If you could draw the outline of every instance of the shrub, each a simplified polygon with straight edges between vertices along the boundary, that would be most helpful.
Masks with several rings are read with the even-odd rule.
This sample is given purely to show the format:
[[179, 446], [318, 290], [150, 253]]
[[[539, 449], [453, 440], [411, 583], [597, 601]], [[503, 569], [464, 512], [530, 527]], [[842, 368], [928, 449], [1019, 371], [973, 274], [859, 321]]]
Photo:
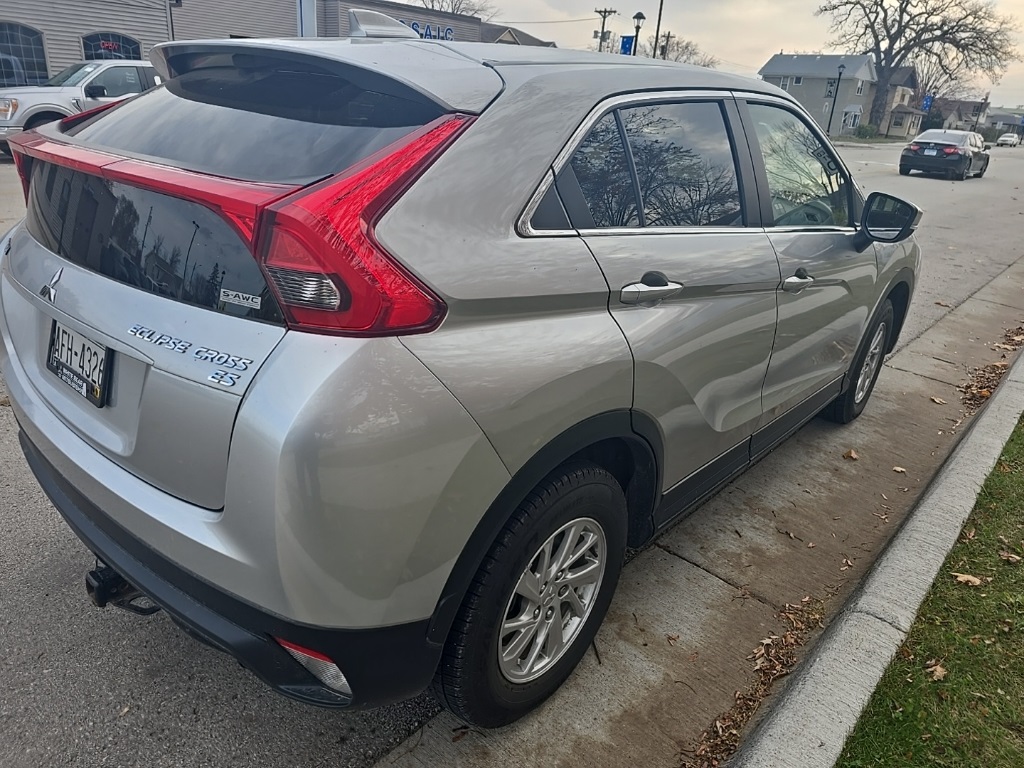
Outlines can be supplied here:
[[856, 137], [863, 139], [870, 139], [878, 136], [878, 130], [877, 126], [866, 124], [857, 125], [856, 132]]

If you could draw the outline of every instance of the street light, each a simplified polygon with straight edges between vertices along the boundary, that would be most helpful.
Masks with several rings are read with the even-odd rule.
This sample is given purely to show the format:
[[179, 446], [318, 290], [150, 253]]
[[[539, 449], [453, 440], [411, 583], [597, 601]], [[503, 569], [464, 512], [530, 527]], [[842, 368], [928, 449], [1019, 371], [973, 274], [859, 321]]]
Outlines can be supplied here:
[[828, 124], [827, 133], [831, 138], [831, 127], [835, 109], [835, 105], [840, 93], [841, 81], [846, 68], [844, 64], [840, 63], [838, 67], [838, 78], [835, 91], [833, 94], [833, 99]]
[[635, 25], [635, 33], [631, 55], [636, 57], [640, 41], [640, 32], [646, 17], [642, 12], [639, 11], [632, 17]]

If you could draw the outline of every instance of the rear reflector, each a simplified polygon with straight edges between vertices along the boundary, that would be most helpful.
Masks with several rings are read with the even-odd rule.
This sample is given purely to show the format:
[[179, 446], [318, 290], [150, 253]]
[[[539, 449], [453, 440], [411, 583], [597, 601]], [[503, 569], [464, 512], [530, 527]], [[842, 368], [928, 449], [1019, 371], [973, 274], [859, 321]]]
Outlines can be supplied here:
[[290, 655], [327, 687], [344, 695], [351, 697], [352, 691], [347, 679], [336, 664], [325, 655], [279, 638], [274, 638]]
[[426, 332], [438, 326], [446, 310], [442, 301], [394, 260], [375, 239], [374, 227], [390, 206], [415, 181], [472, 120], [458, 115], [444, 117], [350, 170], [274, 203], [264, 212], [256, 251], [291, 328], [342, 335], [373, 336]]

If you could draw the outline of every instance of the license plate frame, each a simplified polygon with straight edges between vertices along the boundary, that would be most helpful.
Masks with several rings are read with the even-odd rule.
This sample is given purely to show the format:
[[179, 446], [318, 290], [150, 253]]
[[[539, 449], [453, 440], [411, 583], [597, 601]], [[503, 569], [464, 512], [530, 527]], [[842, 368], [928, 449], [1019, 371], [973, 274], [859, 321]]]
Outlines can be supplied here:
[[935, 149], [925, 149], [924, 151], [924, 155], [927, 156], [937, 156], [939, 150]]
[[51, 326], [46, 356], [46, 368], [64, 384], [97, 408], [105, 407], [109, 398], [109, 384], [114, 358], [114, 350], [54, 319]]

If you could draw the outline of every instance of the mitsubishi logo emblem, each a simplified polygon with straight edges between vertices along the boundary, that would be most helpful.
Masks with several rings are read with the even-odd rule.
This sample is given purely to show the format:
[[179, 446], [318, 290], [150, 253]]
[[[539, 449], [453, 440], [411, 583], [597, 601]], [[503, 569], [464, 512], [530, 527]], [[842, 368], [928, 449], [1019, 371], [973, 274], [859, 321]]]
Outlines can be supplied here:
[[50, 280], [40, 291], [40, 295], [51, 303], [55, 303], [56, 296], [57, 294], [56, 287], [62, 276], [63, 269], [61, 266], [54, 274]]

